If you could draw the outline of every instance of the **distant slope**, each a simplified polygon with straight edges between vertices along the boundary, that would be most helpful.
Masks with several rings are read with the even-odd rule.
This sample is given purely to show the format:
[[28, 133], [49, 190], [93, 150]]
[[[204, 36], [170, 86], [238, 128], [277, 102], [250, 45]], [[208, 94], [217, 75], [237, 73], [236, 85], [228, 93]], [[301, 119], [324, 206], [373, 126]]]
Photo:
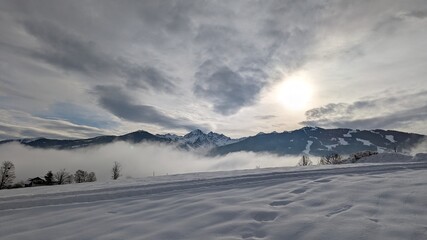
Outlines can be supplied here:
[[232, 139], [222, 134], [215, 133], [213, 132], [205, 133], [198, 129], [197, 129], [183, 136], [178, 136], [173, 134], [155, 135], [142, 130], [119, 136], [102, 136], [85, 139], [65, 140], [41, 138], [8, 140], [0, 141], [0, 145], [13, 142], [16, 142], [26, 146], [37, 148], [67, 150], [94, 146], [108, 144], [119, 141], [131, 143], [150, 142], [157, 142], [176, 145], [178, 148], [190, 150], [201, 148], [211, 149], [218, 146], [222, 146], [239, 141], [241, 139]]
[[292, 155], [309, 154], [319, 156], [325, 155], [330, 153], [349, 154], [360, 151], [368, 150], [382, 152], [393, 152], [396, 148], [399, 152], [407, 151], [427, 137], [422, 135], [395, 131], [381, 130], [326, 129], [315, 127], [305, 127], [294, 131], [278, 133], [277, 132], [267, 133], [260, 133], [254, 136], [238, 139], [232, 139], [222, 134], [211, 132], [205, 133], [197, 129], [183, 136], [173, 135], [175, 134], [155, 135], [142, 130], [119, 136], [102, 136], [86, 139], [67, 140], [49, 139], [43, 138], [10, 140], [0, 141], [0, 144], [15, 142], [28, 146], [38, 148], [67, 150], [108, 144], [119, 141], [131, 143], [152, 142], [170, 144], [182, 149], [190, 150], [201, 149], [207, 149], [209, 155], [213, 156], [220, 155], [225, 155], [229, 153], [242, 151], [255, 152], [265, 152], [283, 155]]
[[109, 144], [114, 142], [121, 141], [132, 143], [149, 142], [161, 142], [166, 143], [170, 142], [169, 140], [162, 138], [156, 136], [148, 132], [140, 130], [135, 132], [119, 136], [102, 136], [91, 138], [85, 139], [67, 140], [49, 139], [45, 138], [29, 139], [7, 140], [0, 142], [0, 144], [15, 142], [21, 143], [20, 144], [36, 148], [51, 149], [61, 149], [59, 150], [81, 148], [100, 145]]
[[314, 127], [306, 127], [290, 132], [261, 134], [247, 138], [239, 142], [215, 148], [210, 153], [210, 155], [224, 155], [229, 153], [241, 151], [262, 152], [267, 152], [282, 155], [291, 155], [308, 154], [320, 156], [331, 153], [348, 154], [367, 150], [383, 152], [398, 150], [399, 151], [406, 151], [417, 145], [421, 141], [426, 138], [425, 136], [417, 134], [383, 130], [363, 130], [341, 129], [326, 129]]

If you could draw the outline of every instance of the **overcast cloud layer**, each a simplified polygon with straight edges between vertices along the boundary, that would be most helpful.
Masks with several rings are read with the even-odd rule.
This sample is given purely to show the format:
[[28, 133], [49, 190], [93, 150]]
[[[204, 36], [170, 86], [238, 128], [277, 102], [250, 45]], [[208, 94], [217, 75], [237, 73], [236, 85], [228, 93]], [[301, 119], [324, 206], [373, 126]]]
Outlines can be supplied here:
[[[219, 132], [235, 137], [265, 132], [291, 130], [307, 124], [325, 127], [376, 128], [393, 129], [427, 134], [427, 80], [427, 51], [424, 51], [427, 32], [427, 6], [424, 0], [329, 1], [156, 1], [10, 1], [2, 1], [0, 12], [0, 139], [24, 137], [52, 137], [63, 138], [88, 137], [104, 134], [120, 134], [140, 129], [156, 133], [173, 132], [181, 134], [197, 128]], [[314, 87], [313, 97], [305, 109], [289, 110], [276, 100], [275, 90], [279, 84], [301, 72]]]

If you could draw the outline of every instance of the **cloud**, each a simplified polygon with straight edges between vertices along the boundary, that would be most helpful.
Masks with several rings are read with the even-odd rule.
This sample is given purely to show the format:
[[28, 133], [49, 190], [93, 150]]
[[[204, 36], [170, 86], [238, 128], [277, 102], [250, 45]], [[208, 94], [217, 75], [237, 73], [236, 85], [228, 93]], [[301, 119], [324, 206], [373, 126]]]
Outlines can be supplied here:
[[372, 99], [359, 101], [350, 104], [344, 103], [333, 103], [306, 111], [306, 120], [300, 123], [304, 125], [310, 125], [326, 127], [338, 127], [366, 129], [387, 128], [410, 128], [414, 125], [422, 122], [427, 119], [427, 105], [425, 105], [427, 98], [427, 91], [421, 91], [421, 92], [401, 94], [400, 96], [386, 97]]
[[206, 126], [202, 125], [194, 124], [189, 120], [184, 118], [173, 118], [157, 110], [155, 107], [141, 104], [135, 104], [133, 100], [121, 87], [115, 86], [96, 86], [93, 92], [97, 95], [99, 104], [107, 110], [118, 117], [129, 121], [146, 123], [158, 125], [168, 129], [174, 129], [176, 128], [189, 130], [200, 129], [207, 130]]
[[427, 138], [424, 138], [424, 140], [419, 142], [418, 144], [411, 149], [410, 150], [411, 154], [414, 155], [419, 154], [417, 153], [422, 153], [427, 154]]
[[[282, 15], [275, 11], [275, 8], [281, 5], [278, 1], [271, 4], [251, 6], [240, 14], [227, 16], [230, 20], [207, 24], [201, 24], [196, 28], [195, 45], [204, 50], [200, 55], [202, 65], [198, 66], [194, 75], [195, 82], [192, 90], [196, 96], [211, 103], [214, 111], [226, 116], [235, 114], [242, 108], [257, 104], [261, 90], [272, 83], [282, 80], [284, 73], [288, 73], [297, 69], [307, 61], [306, 52], [314, 37], [314, 33], [310, 27], [303, 29], [291, 22], [283, 25]], [[301, 9], [290, 5], [288, 11], [293, 13]], [[258, 9], [256, 17], [252, 14], [254, 9]], [[247, 19], [252, 19], [251, 25], [247, 24]], [[311, 4], [307, 8], [312, 8]]]
[[391, 114], [375, 117], [357, 119], [349, 120], [344, 117], [337, 119], [329, 119], [325, 118], [316, 120], [309, 120], [301, 122], [301, 124], [306, 125], [310, 125], [314, 126], [347, 128], [362, 129], [376, 129], [380, 128], [387, 129], [392, 129], [404, 127], [409, 127], [413, 124], [417, 122], [424, 121], [427, 119], [427, 104], [426, 106], [418, 108], [411, 109], [404, 111], [395, 112]]
[[32, 52], [31, 56], [38, 59], [67, 71], [76, 71], [88, 74], [90, 73], [97, 72], [109, 71], [115, 67], [115, 64], [108, 60], [108, 56], [97, 50], [95, 42], [87, 42], [80, 39], [76, 36], [67, 32], [54, 24], [46, 21], [42, 22], [32, 21], [23, 22], [24, 30], [39, 41], [41, 48]]
[[[100, 86], [119, 86], [131, 99], [149, 99], [149, 106], [139, 108], [169, 122], [173, 119], [178, 120], [175, 126], [190, 125], [186, 122], [198, 122], [220, 127], [215, 130], [224, 132], [239, 128], [239, 135], [251, 134], [253, 130], [239, 126], [246, 120], [250, 126], [256, 126], [266, 119], [248, 118], [246, 113], [258, 109], [268, 112], [275, 112], [274, 107], [259, 100], [261, 93], [268, 95], [271, 86], [291, 75], [295, 71], [306, 71], [328, 96], [335, 100], [321, 99], [324, 103], [357, 102], [354, 96], [372, 93], [374, 87], [366, 89], [365, 82], [376, 86], [389, 86], [406, 89], [411, 87], [425, 88], [425, 53], [422, 49], [426, 38], [425, 27], [425, 7], [422, 2], [397, 1], [390, 5], [384, 0], [373, 1], [368, 5], [361, 2], [288, 0], [256, 1], [131, 1], [121, 2], [111, 1], [101, 4], [99, 0], [84, 2], [22, 1], [5, 1], [0, 5], [0, 16], [0, 108], [23, 111], [34, 116], [67, 120], [74, 123], [103, 128], [111, 132], [120, 130], [103, 122], [98, 124], [82, 116], [76, 118], [54, 108], [64, 102], [81, 106], [100, 115], [105, 113], [87, 90]], [[122, 130], [129, 131], [138, 126], [135, 122], [147, 121], [148, 117], [128, 113], [122, 116], [136, 120], [114, 119]], [[172, 124], [162, 122], [157, 127], [151, 118], [146, 130], [157, 132]], [[387, 111], [380, 114], [364, 108], [370, 118], [392, 114]], [[348, 121], [363, 119], [358, 109], [352, 113]], [[296, 127], [296, 116], [290, 116], [288, 126]], [[351, 89], [352, 95], [337, 94], [341, 89]], [[277, 124], [272, 124], [261, 131], [273, 131]], [[190, 120], [176, 119], [172, 116], [184, 116]], [[290, 113], [284, 110], [280, 117]], [[138, 102], [128, 101], [136, 107]]]
[[305, 112], [306, 118], [309, 120], [338, 117], [348, 113], [350, 106], [349, 104], [341, 103], [331, 103], [324, 106], [317, 108], [311, 109]]
[[[159, 102], [172, 105], [176, 104], [177, 92], [184, 95], [181, 106], [191, 105], [191, 112], [184, 112], [179, 109], [181, 115], [200, 115], [199, 119], [212, 119], [218, 117], [213, 112], [228, 116], [237, 113], [242, 107], [250, 107], [258, 102], [259, 94], [268, 84], [279, 80], [276, 68], [280, 65], [280, 72], [293, 71], [306, 61], [304, 55], [314, 36], [312, 29], [307, 25], [313, 20], [299, 16], [298, 12], [302, 11], [318, 10], [319, 4], [286, 5], [281, 1], [273, 1], [267, 4], [242, 2], [228, 3], [204, 3], [180, 1], [170, 2], [142, 1], [123, 4], [112, 2], [101, 8], [95, 3], [86, 3], [84, 8], [81, 4], [65, 3], [58, 4], [46, 3], [7, 4], [8, 23], [17, 39], [27, 39], [21, 44], [16, 44], [26, 51], [15, 51], [15, 54], [26, 57], [24, 61], [31, 61], [52, 71], [58, 72], [58, 79], [64, 77], [70, 81], [81, 82], [72, 87], [89, 89], [101, 85], [114, 85], [131, 90], [137, 88], [141, 91], [128, 91], [136, 100], [140, 94], [161, 94], [165, 95]], [[157, 101], [153, 100], [151, 106], [142, 105], [140, 109], [153, 114], [154, 118], [164, 115], [167, 123], [161, 122], [160, 126], [182, 126], [186, 123], [170, 124], [171, 117], [154, 109]], [[120, 118], [135, 122], [148, 121], [153, 124], [154, 120], [132, 114], [121, 114]], [[276, 9], [286, 9], [290, 19]], [[56, 113], [32, 113], [41, 116], [50, 116]], [[215, 63], [212, 67], [206, 67], [208, 62]], [[207, 106], [206, 102], [212, 106], [213, 113]], [[246, 9], [236, 13], [235, 9]], [[51, 105], [59, 104], [54, 101]]]
[[278, 117], [274, 115], [259, 115], [261, 116], [256, 116], [257, 119], [263, 120], [267, 120], [272, 119]]
[[39, 49], [30, 51], [30, 56], [66, 71], [73, 71], [89, 75], [92, 79], [99, 80], [108, 77], [109, 74], [125, 78], [129, 87], [150, 88], [160, 91], [171, 92], [175, 85], [158, 69], [152, 66], [144, 66], [131, 62], [120, 56], [113, 57], [99, 49], [97, 44], [92, 41], [84, 41], [83, 37], [72, 34], [52, 23], [47, 21], [40, 22], [36, 21], [24, 21], [23, 26], [26, 31], [38, 40], [41, 46]]
[[0, 139], [23, 138], [32, 138], [36, 137], [57, 138], [63, 139], [76, 138], [87, 138], [107, 134], [108, 132], [102, 129], [85, 125], [74, 124], [65, 120], [57, 119], [47, 119], [39, 117], [20, 111], [0, 109]]
[[77, 125], [82, 125], [89, 126], [102, 129], [103, 128], [107, 128], [109, 129], [117, 127], [119, 123], [109, 118], [108, 114], [104, 113], [99, 113], [91, 109], [84, 106], [66, 102], [60, 102], [58, 101], [50, 106], [46, 113], [37, 116], [46, 119], [51, 119], [64, 120]]
[[405, 13], [405, 16], [410, 17], [421, 19], [427, 18], [427, 10], [416, 10], [414, 11], [410, 11], [412, 12]]
[[210, 61], [206, 61], [201, 66], [195, 76], [197, 80], [194, 87], [194, 91], [196, 95], [210, 100], [213, 104], [215, 111], [224, 115], [230, 115], [236, 113], [241, 107], [251, 105], [256, 101], [258, 95], [265, 83], [250, 76], [244, 77], [239, 72], [233, 71], [226, 66], [218, 66]]
[[[147, 88], [147, 86], [152, 86], [153, 88], [163, 90], [167, 92], [172, 92], [176, 86], [172, 82], [167, 79], [170, 77], [166, 77], [162, 72], [157, 69], [153, 67], [132, 66], [134, 67], [126, 67], [127, 80], [128, 80], [126, 85], [131, 89], [136, 87], [139, 88]], [[127, 64], [123, 66], [130, 65]]]
[[89, 172], [94, 171], [97, 177], [98, 181], [105, 181], [110, 179], [110, 171], [114, 161], [120, 162], [123, 168], [122, 169], [123, 178], [130, 177], [143, 177], [150, 176], [154, 173], [158, 175], [199, 172], [247, 169], [255, 169], [257, 165], [263, 168], [272, 167], [295, 166], [297, 162], [297, 157], [286, 157], [269, 154], [258, 154], [246, 152], [240, 152], [221, 157], [211, 158], [198, 155], [194, 153], [177, 149], [171, 146], [144, 143], [135, 145], [121, 142], [111, 144], [95, 148], [67, 151], [35, 149], [29, 148], [15, 143], [11, 144], [0, 145], [0, 159], [9, 159], [15, 164], [16, 181], [25, 180], [30, 177], [43, 176], [50, 170], [54, 172], [64, 168], [71, 172], [81, 169]]

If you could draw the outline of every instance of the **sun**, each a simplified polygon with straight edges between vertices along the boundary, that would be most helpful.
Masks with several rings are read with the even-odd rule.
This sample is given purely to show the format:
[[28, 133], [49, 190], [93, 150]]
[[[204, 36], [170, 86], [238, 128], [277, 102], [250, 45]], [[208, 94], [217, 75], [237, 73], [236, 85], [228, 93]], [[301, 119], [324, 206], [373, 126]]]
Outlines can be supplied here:
[[277, 98], [280, 103], [288, 109], [297, 111], [306, 109], [311, 100], [313, 93], [313, 88], [307, 78], [299, 74], [300, 75], [295, 75], [290, 77], [286, 79], [278, 86], [277, 93]]

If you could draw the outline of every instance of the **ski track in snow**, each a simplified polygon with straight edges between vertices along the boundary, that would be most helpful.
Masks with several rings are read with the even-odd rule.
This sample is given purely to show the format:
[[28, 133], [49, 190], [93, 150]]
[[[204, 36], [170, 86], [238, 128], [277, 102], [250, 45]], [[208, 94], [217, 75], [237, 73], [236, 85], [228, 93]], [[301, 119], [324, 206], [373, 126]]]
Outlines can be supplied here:
[[303, 152], [304, 154], [309, 155], [310, 154], [311, 146], [313, 143], [313, 141], [308, 140], [307, 143], [305, 150]]
[[[293, 171], [277, 169], [262, 171], [237, 172], [238, 175], [223, 177], [221, 173], [207, 173], [208, 178], [203, 178], [205, 174], [188, 174], [189, 180], [167, 182], [137, 185], [107, 186], [98, 189], [74, 190], [72, 185], [67, 191], [63, 186], [32, 188], [30, 194], [25, 195], [22, 191], [8, 190], [0, 191], [0, 239], [7, 239], [341, 239], [427, 239], [427, 210], [425, 181], [427, 173], [427, 162], [415, 163], [363, 164], [340, 166], [297, 168]], [[58, 192], [44, 193], [49, 188], [57, 188]]]

